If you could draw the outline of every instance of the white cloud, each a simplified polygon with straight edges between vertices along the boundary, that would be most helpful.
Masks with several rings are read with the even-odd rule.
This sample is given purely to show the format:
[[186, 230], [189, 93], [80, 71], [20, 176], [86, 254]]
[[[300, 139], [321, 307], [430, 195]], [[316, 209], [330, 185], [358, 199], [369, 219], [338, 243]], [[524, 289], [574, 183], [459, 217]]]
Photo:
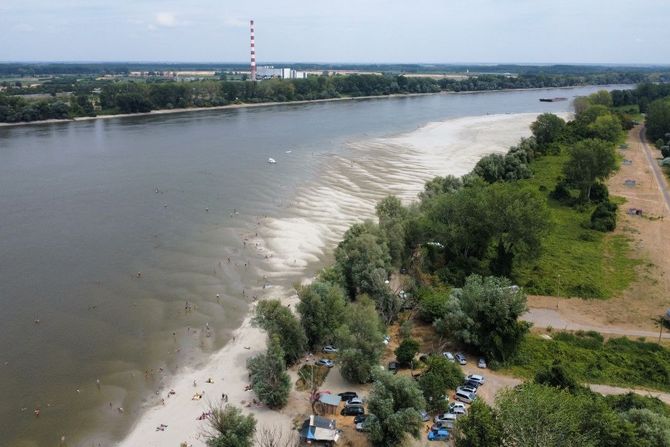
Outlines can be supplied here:
[[160, 12], [156, 14], [155, 20], [157, 25], [164, 27], [173, 27], [177, 26], [177, 19], [174, 13], [166, 12]]

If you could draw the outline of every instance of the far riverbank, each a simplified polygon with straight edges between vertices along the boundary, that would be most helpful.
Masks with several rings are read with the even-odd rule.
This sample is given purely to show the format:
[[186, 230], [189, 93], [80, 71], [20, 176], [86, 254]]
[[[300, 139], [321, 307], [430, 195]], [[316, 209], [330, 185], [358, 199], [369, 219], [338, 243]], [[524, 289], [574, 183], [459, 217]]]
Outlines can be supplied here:
[[[349, 97], [326, 98], [322, 99], [275, 102], [248, 103], [230, 104], [222, 106], [161, 109], [153, 110], [149, 112], [102, 115], [87, 117], [79, 117], [68, 119], [53, 119], [11, 123], [0, 123], [0, 127], [10, 127], [45, 124], [77, 122], [104, 119], [172, 114], [192, 112], [270, 107], [286, 105], [295, 105], [330, 102], [364, 100], [441, 95], [453, 95], [512, 92], [554, 90], [558, 89], [565, 90], [573, 89], [579, 87], [592, 87], [590, 86], [574, 86], [556, 87], [509, 89], [454, 92], [452, 91], [444, 91], [432, 93], [414, 93]], [[613, 85], [592, 86], [595, 87], [601, 87], [604, 89], [611, 89]], [[616, 88], [620, 88], [623, 86], [617, 85]]]

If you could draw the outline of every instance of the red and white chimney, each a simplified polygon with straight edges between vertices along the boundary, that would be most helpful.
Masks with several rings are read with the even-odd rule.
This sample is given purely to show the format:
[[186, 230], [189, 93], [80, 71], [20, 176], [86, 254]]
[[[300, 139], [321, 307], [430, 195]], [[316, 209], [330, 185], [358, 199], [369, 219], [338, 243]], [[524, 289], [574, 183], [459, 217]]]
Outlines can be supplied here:
[[250, 43], [251, 59], [250, 70], [251, 74], [250, 77], [252, 81], [256, 81], [256, 59], [255, 48], [254, 25], [254, 21], [250, 19]]

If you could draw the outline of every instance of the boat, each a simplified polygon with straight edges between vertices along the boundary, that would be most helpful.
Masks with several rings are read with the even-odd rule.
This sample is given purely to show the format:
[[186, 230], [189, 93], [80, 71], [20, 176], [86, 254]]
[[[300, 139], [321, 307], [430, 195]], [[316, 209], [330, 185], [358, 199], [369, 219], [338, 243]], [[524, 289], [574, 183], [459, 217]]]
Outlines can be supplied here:
[[555, 97], [553, 98], [540, 98], [539, 101], [542, 102], [556, 102], [568, 100], [567, 99], [566, 97]]
[[275, 159], [270, 157], [269, 159], [268, 157], [268, 163], [271, 164], [276, 164], [276, 160]]

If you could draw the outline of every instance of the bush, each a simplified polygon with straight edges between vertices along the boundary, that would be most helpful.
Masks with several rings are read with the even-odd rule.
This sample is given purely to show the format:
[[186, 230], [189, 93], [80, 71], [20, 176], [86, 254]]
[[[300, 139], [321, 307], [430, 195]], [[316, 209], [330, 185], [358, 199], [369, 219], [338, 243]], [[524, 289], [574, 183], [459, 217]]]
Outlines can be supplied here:
[[598, 182], [592, 186], [590, 197], [590, 201], [596, 203], [606, 202], [609, 201], [609, 192], [607, 187], [604, 183]]
[[410, 365], [413, 360], [415, 356], [418, 352], [420, 347], [420, 343], [416, 339], [408, 338], [402, 341], [398, 347], [394, 352], [397, 360], [400, 364], [405, 365]]
[[603, 232], [608, 232], [613, 231], [616, 227], [616, 217], [617, 205], [611, 202], [607, 201], [598, 204], [591, 216], [590, 223], [590, 227], [595, 230]]

